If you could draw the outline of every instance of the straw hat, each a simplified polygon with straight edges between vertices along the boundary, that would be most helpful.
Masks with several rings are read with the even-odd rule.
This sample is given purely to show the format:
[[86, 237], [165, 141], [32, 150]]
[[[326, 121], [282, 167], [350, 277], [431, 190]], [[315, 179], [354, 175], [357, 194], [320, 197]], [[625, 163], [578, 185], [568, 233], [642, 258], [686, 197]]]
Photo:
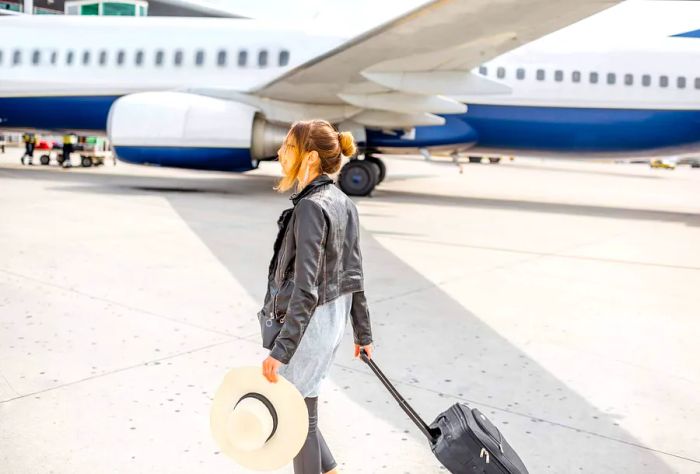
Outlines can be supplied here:
[[210, 414], [210, 425], [212, 434], [222, 452], [247, 468], [255, 470], [272, 470], [280, 468], [291, 462], [300, 450], [307, 436], [309, 420], [306, 405], [302, 396], [295, 386], [279, 374], [277, 383], [270, 383], [262, 374], [261, 366], [249, 366], [231, 369], [226, 375], [214, 398]]

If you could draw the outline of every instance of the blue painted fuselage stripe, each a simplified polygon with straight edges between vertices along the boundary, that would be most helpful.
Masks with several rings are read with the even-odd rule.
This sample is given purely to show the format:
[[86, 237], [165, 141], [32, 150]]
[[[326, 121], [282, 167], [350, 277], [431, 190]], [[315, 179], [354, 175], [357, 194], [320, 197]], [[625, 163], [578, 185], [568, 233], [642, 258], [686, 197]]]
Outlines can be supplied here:
[[0, 127], [48, 130], [84, 130], [105, 131], [109, 110], [113, 103], [119, 96], [81, 96], [15, 97], [0, 97]]
[[689, 31], [688, 32], [672, 35], [672, 37], [676, 37], [695, 38], [700, 38], [700, 29], [697, 30]]
[[504, 147], [528, 150], [603, 152], [637, 151], [700, 143], [700, 110], [658, 110], [569, 108], [471, 105], [468, 112], [460, 117], [476, 131], [480, 147]]
[[[700, 110], [655, 110], [508, 106], [471, 104], [465, 114], [447, 116], [447, 123], [442, 127], [417, 127], [414, 139], [401, 139], [394, 134], [379, 132], [368, 132], [368, 146], [373, 147], [430, 147], [439, 141], [445, 144], [474, 143], [483, 147], [546, 151], [567, 153], [586, 152], [633, 152], [693, 145], [700, 145]], [[457, 125], [455, 121], [462, 122], [462, 126]]]
[[253, 169], [250, 150], [246, 148], [177, 147], [117, 146], [114, 150], [120, 160], [130, 163], [135, 164], [215, 171], [232, 171], [241, 172]]
[[[367, 130], [367, 147], [427, 147], [476, 144], [485, 147], [521, 150], [537, 150], [566, 153], [587, 152], [634, 152], [685, 146], [700, 146], [700, 110], [664, 110], [513, 106], [471, 104], [466, 114], [448, 115], [444, 126], [416, 127], [415, 139], [401, 139], [401, 132], [395, 134]], [[105, 131], [109, 108], [119, 96], [106, 96], [44, 97], [24, 97], [0, 98], [0, 127], [11, 128], [49, 130], [88, 130]], [[197, 168], [197, 162], [191, 166], [184, 163], [185, 155], [197, 161], [193, 153], [184, 153], [181, 158], [171, 157], [179, 166]]]

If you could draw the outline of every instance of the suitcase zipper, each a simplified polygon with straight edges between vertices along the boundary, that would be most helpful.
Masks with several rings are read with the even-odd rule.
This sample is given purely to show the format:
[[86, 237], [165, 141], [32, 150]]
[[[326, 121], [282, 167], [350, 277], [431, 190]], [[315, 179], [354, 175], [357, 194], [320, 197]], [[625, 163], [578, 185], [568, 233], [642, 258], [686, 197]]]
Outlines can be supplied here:
[[[474, 431], [470, 429], [466, 417], [461, 409], [455, 408], [462, 421], [463, 421], [467, 429], [466, 430], [470, 435], [474, 441], [475, 441], [479, 444], [483, 445], [483, 441], [478, 437]], [[480, 458], [486, 457], [486, 464], [490, 463], [490, 453], [488, 449], [482, 447]], [[494, 457], [495, 462], [501, 467], [506, 474], [512, 472], [510, 469], [506, 467], [504, 463], [497, 457]], [[493, 440], [491, 436], [489, 434], [489, 439]], [[496, 442], [500, 449], [501, 446]]]
[[[501, 453], [504, 454], [504, 451], [502, 443], [502, 439], [500, 440], [496, 439], [485, 426], [481, 423], [479, 421], [478, 417], [474, 417], [480, 427], [497, 445], [498, 446]], [[483, 419], [485, 419], [484, 415], [479, 412], [479, 416]], [[499, 430], [499, 434], [500, 436], [500, 432]]]

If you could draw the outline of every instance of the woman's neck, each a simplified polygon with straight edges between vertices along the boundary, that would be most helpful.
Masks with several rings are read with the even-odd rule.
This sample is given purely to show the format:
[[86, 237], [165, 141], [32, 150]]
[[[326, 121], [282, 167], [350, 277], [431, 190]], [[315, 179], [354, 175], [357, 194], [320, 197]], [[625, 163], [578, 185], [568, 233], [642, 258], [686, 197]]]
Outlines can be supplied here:
[[310, 171], [308, 178], [305, 182], [301, 181], [299, 181], [299, 186], [298, 191], [302, 190], [311, 182], [317, 177], [321, 174], [320, 170]]

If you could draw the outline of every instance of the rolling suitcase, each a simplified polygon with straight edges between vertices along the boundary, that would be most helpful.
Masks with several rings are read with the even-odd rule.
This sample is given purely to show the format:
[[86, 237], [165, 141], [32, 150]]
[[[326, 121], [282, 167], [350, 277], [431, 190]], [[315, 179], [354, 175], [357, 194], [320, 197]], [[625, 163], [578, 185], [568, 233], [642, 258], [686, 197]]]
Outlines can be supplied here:
[[466, 404], [456, 403], [438, 415], [434, 422], [429, 427], [399, 393], [384, 375], [373, 360], [369, 359], [362, 348], [360, 354], [363, 361], [367, 363], [380, 380], [399, 403], [402, 408], [428, 439], [432, 451], [439, 461], [453, 474], [529, 474], [520, 458], [503, 437], [499, 430], [477, 409], [470, 409]]

